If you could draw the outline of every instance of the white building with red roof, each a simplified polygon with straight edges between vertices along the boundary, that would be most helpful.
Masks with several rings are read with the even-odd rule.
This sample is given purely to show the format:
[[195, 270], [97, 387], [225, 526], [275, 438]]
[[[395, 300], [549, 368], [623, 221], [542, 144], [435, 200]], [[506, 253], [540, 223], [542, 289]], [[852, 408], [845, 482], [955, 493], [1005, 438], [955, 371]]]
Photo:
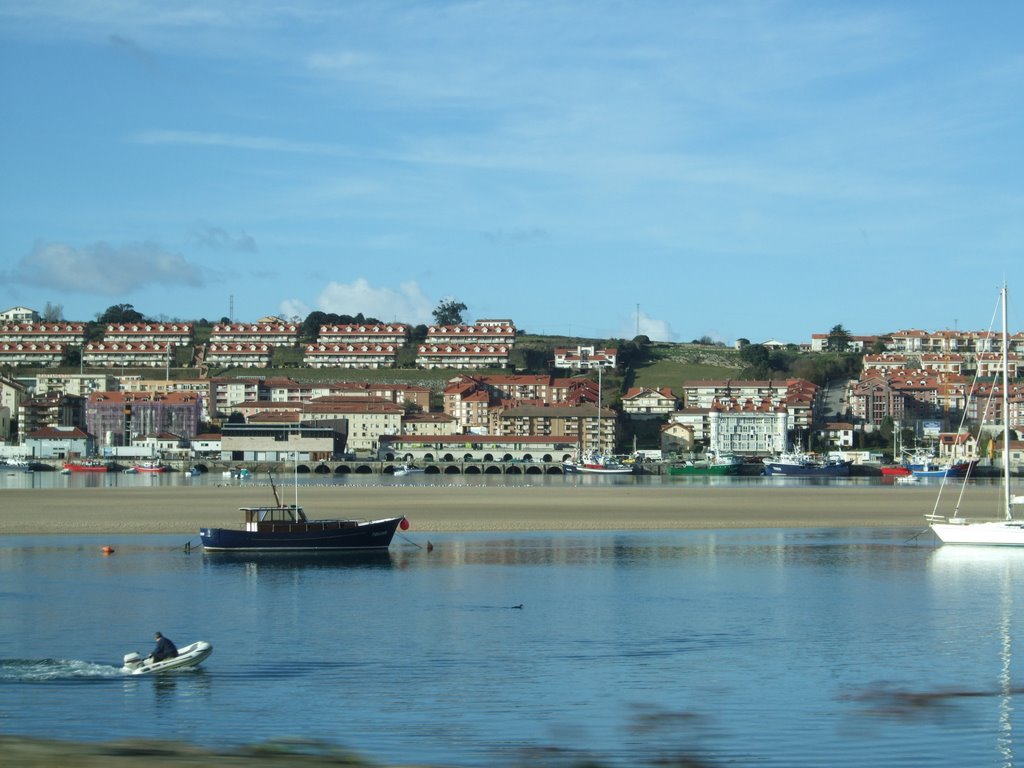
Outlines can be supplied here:
[[579, 345], [574, 348], [554, 348], [554, 365], [558, 368], [577, 370], [590, 370], [599, 368], [610, 369], [616, 369], [618, 348], [598, 348], [593, 345]]
[[143, 342], [163, 346], [187, 346], [192, 343], [193, 333], [192, 325], [188, 323], [167, 322], [169, 323], [143, 321], [135, 323], [111, 323], [106, 325], [103, 341], [107, 343], [139, 343]]
[[271, 346], [294, 347], [298, 342], [299, 327], [296, 323], [274, 322], [261, 322], [254, 323], [222, 323], [214, 324], [211, 329], [210, 342], [223, 344], [242, 343], [248, 343], [267, 344]]
[[392, 342], [359, 341], [345, 342], [330, 341], [328, 342], [320, 341], [313, 344], [307, 344], [304, 348], [303, 363], [311, 367], [319, 368], [375, 369], [393, 367], [396, 362], [400, 345]]
[[0, 365], [19, 366], [59, 366], [64, 359], [65, 349], [63, 344], [55, 342], [13, 342], [5, 341], [0, 343]]

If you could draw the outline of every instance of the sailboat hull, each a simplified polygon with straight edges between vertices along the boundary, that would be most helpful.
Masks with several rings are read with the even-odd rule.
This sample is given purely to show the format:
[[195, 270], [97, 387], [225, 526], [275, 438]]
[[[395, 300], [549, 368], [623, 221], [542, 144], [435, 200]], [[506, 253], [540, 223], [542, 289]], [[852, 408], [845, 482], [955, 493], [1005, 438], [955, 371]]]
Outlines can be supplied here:
[[958, 544], [996, 546], [1024, 546], [1024, 522], [1014, 521], [970, 522], [958, 522], [932, 523], [930, 527], [944, 544]]

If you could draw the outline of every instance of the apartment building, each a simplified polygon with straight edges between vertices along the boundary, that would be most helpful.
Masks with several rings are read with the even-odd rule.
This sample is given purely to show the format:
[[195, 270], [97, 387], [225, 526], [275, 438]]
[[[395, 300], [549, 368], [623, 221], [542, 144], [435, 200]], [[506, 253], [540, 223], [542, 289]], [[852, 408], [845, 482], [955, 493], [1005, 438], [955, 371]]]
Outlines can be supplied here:
[[729, 399], [718, 401], [707, 412], [706, 427], [707, 431], [703, 441], [709, 450], [719, 454], [732, 454], [744, 456], [763, 456], [775, 454], [789, 449], [789, 431], [795, 426], [790, 413], [784, 405], [773, 405], [768, 399], [757, 403], [749, 400], [743, 401]]
[[516, 329], [511, 320], [480, 320], [470, 325], [429, 326], [425, 343], [418, 345], [416, 364], [423, 368], [481, 368], [490, 367], [503, 368], [508, 366], [509, 356], [515, 342]]
[[58, 366], [62, 363], [65, 353], [65, 346], [56, 342], [6, 342], [0, 342], [0, 365], [15, 366], [28, 366], [51, 367]]
[[922, 370], [932, 372], [950, 374], [958, 376], [964, 372], [965, 366], [965, 360], [964, 355], [953, 353], [932, 353], [926, 352], [921, 354], [920, 359], [920, 366]]
[[320, 325], [317, 341], [323, 344], [373, 344], [388, 345], [397, 348], [404, 346], [409, 340], [409, 330], [407, 325], [401, 324], [346, 324], [342, 325]]
[[883, 373], [869, 373], [850, 387], [847, 394], [851, 413], [856, 419], [874, 427], [880, 426], [884, 418], [889, 417], [894, 421], [903, 422], [918, 419], [933, 419], [962, 413], [967, 400], [967, 387], [962, 377], [918, 370], [914, 371], [895, 371]]
[[506, 437], [523, 437], [527, 436], [556, 437], [587, 449], [592, 449], [605, 454], [613, 453], [618, 433], [618, 423], [615, 411], [604, 408], [599, 410], [596, 404], [572, 406], [568, 405], [547, 405], [532, 403], [503, 405], [493, 409], [490, 415], [490, 434]]
[[85, 403], [85, 423], [87, 431], [96, 436], [103, 445], [116, 446], [131, 445], [134, 439], [147, 434], [169, 432], [188, 440], [197, 434], [202, 415], [202, 400], [195, 392], [132, 392], [110, 391], [92, 393]]
[[193, 335], [192, 325], [187, 323], [162, 323], [141, 322], [137, 323], [112, 323], [106, 325], [103, 338], [103, 342], [120, 344], [129, 343], [145, 343], [159, 346], [163, 348], [188, 346], [192, 343]]
[[165, 367], [171, 364], [172, 344], [163, 342], [141, 341], [134, 342], [116, 341], [91, 342], [85, 345], [82, 356], [83, 364], [92, 367]]
[[[915, 358], [925, 353], [936, 354], [959, 354], [970, 356], [981, 353], [1002, 351], [1000, 334], [987, 331], [974, 331], [944, 330], [932, 332], [916, 329], [902, 330], [883, 336], [851, 336], [850, 350], [855, 352], [870, 348], [877, 341], [883, 341], [887, 352], [909, 355]], [[1024, 355], [1024, 332], [1017, 332], [1010, 336], [1008, 351]], [[823, 351], [827, 343], [829, 334], [813, 334], [809, 350], [817, 352]]]
[[587, 403], [595, 403], [599, 400], [597, 383], [587, 377], [562, 378], [543, 375], [498, 375], [472, 376], [460, 375], [451, 379], [443, 392], [443, 408], [464, 430], [488, 428], [491, 409], [503, 403], [538, 401], [542, 404], [553, 405], [557, 404], [576, 405]]
[[394, 367], [400, 346], [393, 343], [364, 342], [321, 342], [305, 345], [303, 360], [305, 365], [316, 368], [376, 369]]
[[121, 389], [120, 379], [112, 374], [104, 374], [38, 373], [35, 378], [35, 395], [42, 395], [54, 392], [63, 393], [85, 397], [95, 391], [107, 391]]
[[86, 427], [84, 416], [84, 398], [62, 393], [49, 393], [44, 395], [25, 398], [19, 402], [17, 411], [18, 433], [23, 443], [25, 437], [31, 433], [44, 428], [57, 427]]
[[234, 344], [264, 344], [274, 347], [293, 347], [298, 344], [299, 326], [293, 323], [277, 322], [261, 322], [254, 323], [220, 323], [212, 325], [209, 343], [229, 345]]
[[417, 350], [416, 365], [425, 369], [450, 368], [454, 369], [503, 368], [508, 366], [510, 353], [512, 348], [510, 344], [452, 343], [434, 343], [428, 342], [418, 346]]
[[27, 321], [29, 322], [8, 322], [0, 324], [0, 342], [19, 343], [47, 343], [68, 346], [80, 346], [84, 343], [86, 327], [84, 323], [60, 321], [51, 323]]
[[819, 394], [817, 385], [804, 379], [793, 378], [782, 380], [723, 380], [689, 381], [683, 383], [683, 409], [709, 409], [717, 403], [726, 403], [734, 401], [742, 405], [749, 403], [759, 406], [766, 402], [773, 407], [784, 406], [790, 415], [792, 429], [808, 429], [812, 427]]
[[403, 416], [400, 434], [421, 437], [450, 436], [457, 434], [457, 423], [453, 417], [443, 413], [416, 413]]
[[656, 389], [644, 387], [632, 387], [624, 394], [622, 400], [622, 411], [631, 417], [641, 419], [666, 418], [678, 408], [679, 400], [669, 388]]
[[574, 348], [554, 348], [554, 365], [558, 368], [577, 370], [616, 369], [618, 348], [598, 348], [593, 345], [580, 345]]
[[863, 370], [887, 371], [907, 369], [913, 359], [906, 354], [892, 353], [883, 353], [881, 354], [866, 354], [863, 358]]
[[210, 342], [206, 348], [204, 359], [207, 364], [221, 367], [238, 368], [263, 368], [270, 367], [273, 357], [274, 346], [265, 342]]
[[22, 400], [26, 398], [26, 388], [22, 384], [4, 376], [0, 375], [0, 443], [7, 443], [12, 441], [14, 437], [14, 430], [17, 424], [18, 408]]
[[400, 434], [405, 411], [402, 406], [385, 400], [328, 396], [314, 399], [303, 405], [302, 414], [303, 421], [314, 423], [321, 420], [342, 421], [347, 424], [347, 449], [376, 452], [382, 435]]

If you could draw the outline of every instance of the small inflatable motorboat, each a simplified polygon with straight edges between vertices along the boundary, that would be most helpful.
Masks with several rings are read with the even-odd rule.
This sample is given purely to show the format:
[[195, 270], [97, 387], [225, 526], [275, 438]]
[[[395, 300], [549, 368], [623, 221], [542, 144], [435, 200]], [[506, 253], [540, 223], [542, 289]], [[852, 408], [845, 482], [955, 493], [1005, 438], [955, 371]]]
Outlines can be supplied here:
[[178, 653], [176, 657], [164, 659], [157, 662], [152, 661], [152, 657], [143, 658], [136, 652], [126, 654], [123, 659], [124, 665], [121, 669], [122, 673], [135, 675], [171, 671], [197, 666], [211, 654], [213, 649], [212, 644], [205, 641], [198, 641], [178, 649]]

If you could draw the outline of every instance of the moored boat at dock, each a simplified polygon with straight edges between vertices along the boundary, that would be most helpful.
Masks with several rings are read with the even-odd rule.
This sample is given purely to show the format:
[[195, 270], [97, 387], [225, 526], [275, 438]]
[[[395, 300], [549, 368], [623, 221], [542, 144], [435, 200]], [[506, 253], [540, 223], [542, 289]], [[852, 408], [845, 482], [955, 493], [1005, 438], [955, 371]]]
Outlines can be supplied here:
[[770, 457], [763, 459], [764, 468], [763, 475], [844, 477], [849, 475], [852, 461], [844, 459], [817, 458], [798, 449], [793, 451], [785, 452], [775, 457]]
[[90, 472], [96, 472], [103, 473], [108, 472], [110, 467], [108, 463], [100, 460], [84, 459], [86, 460], [74, 460], [65, 462], [61, 471], [67, 473]]
[[719, 476], [740, 474], [743, 466], [743, 460], [737, 456], [727, 455], [717, 456], [713, 454], [702, 460], [695, 460], [669, 466], [666, 472], [670, 475], [710, 475]]

